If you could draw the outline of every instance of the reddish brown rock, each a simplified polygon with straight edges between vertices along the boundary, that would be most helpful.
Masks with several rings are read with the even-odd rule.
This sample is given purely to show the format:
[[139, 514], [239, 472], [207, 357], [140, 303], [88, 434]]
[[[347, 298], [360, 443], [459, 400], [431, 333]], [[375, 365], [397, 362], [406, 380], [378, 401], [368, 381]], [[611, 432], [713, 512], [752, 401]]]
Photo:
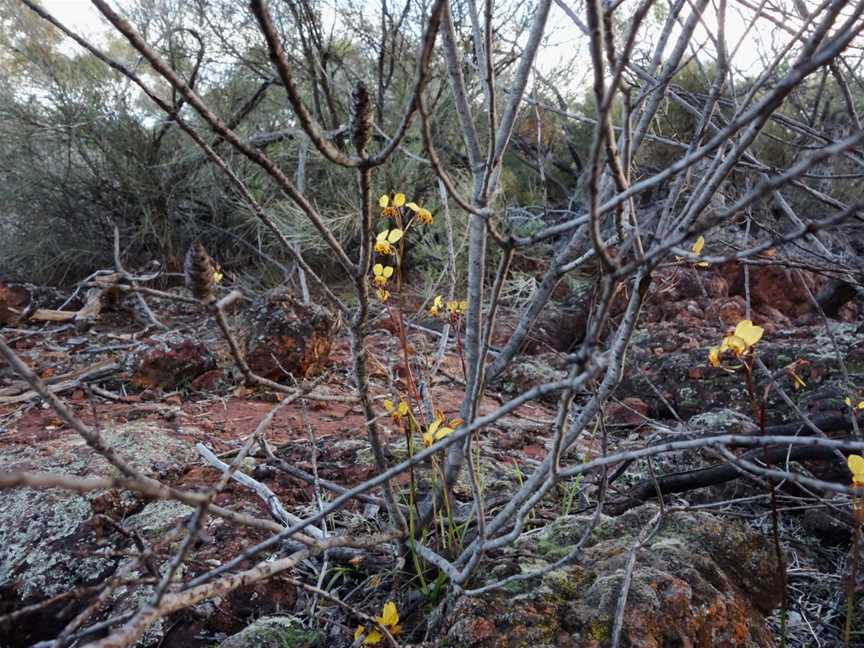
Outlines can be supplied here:
[[225, 382], [226, 375], [224, 369], [213, 369], [202, 374], [196, 378], [190, 383], [190, 387], [193, 391], [204, 392], [210, 392], [215, 391], [225, 386]]
[[639, 398], [629, 397], [617, 402], [610, 402], [606, 409], [606, 419], [609, 424], [616, 425], [625, 425], [634, 426], [639, 425], [645, 421], [649, 411], [649, 406]]
[[719, 317], [724, 324], [728, 326], [734, 326], [743, 319], [745, 319], [746, 307], [743, 296], [735, 296], [727, 299], [719, 303], [716, 309]]
[[188, 387], [193, 380], [216, 367], [216, 358], [206, 345], [198, 339], [175, 333], [171, 333], [147, 339], [145, 349], [133, 355], [131, 362], [133, 368], [132, 383], [138, 387], [145, 389], [161, 388], [166, 389], [176, 389]]
[[29, 303], [31, 299], [29, 291], [23, 287], [17, 286], [13, 286], [0, 282], [0, 325], [4, 325], [11, 324], [19, 319], [21, 313]]
[[[797, 272], [778, 266], [770, 266], [750, 265], [749, 276], [751, 304], [755, 309], [760, 310], [764, 307], [771, 307], [789, 317], [794, 318], [813, 310], [811, 297], [802, 283], [802, 278], [814, 296], [827, 282], [813, 273], [805, 271]], [[720, 272], [729, 284], [730, 294], [744, 296], [745, 286], [743, 266], [737, 263], [729, 263], [720, 267]]]
[[289, 375], [298, 380], [314, 374], [327, 360], [336, 334], [341, 324], [340, 318], [328, 310], [316, 304], [302, 304], [287, 293], [282, 292], [266, 296], [253, 307], [252, 331], [247, 341], [247, 360], [251, 369], [258, 375], [275, 380], [284, 380]]

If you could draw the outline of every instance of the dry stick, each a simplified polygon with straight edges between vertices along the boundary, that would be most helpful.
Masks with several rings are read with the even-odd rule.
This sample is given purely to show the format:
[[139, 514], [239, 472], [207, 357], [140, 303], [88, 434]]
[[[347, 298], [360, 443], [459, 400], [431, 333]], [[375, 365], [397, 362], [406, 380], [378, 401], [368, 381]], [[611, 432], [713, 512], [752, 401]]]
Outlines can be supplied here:
[[[447, 265], [448, 285], [447, 302], [455, 300], [456, 279], [454, 242], [453, 237], [453, 227], [446, 190], [443, 182], [438, 179], [439, 196], [441, 201], [447, 239], [448, 261]], [[450, 331], [449, 317], [442, 328], [437, 349], [429, 376], [430, 382], [434, 379], [446, 354]]]
[[[134, 287], [137, 287], [137, 282], [128, 271], [126, 271], [121, 262], [120, 245], [120, 235], [118, 226], [114, 225], [114, 261], [116, 271]], [[140, 292], [136, 292], [135, 296], [139, 305], [142, 309], [154, 327], [165, 330], [168, 328], [160, 322], [147, 303], [144, 299]]]
[[[263, 439], [259, 439], [259, 444], [267, 459], [267, 463], [295, 478], [301, 480], [310, 484], [314, 484], [316, 480], [315, 476], [292, 465], [275, 455], [267, 442]], [[324, 488], [338, 494], [344, 493], [348, 490], [344, 487], [319, 477], [316, 481]], [[359, 495], [355, 498], [359, 501], [381, 507], [386, 507], [384, 500], [379, 498], [365, 495]]]
[[[174, 121], [205, 154], [228, 178], [237, 189], [258, 218], [273, 233], [299, 265], [315, 282], [321, 292], [343, 313], [347, 313], [347, 308], [311, 268], [290, 242], [254, 198], [245, 184], [228, 166], [222, 157], [198, 135], [196, 131], [178, 116]], [[102, 62], [129, 79], [139, 87], [152, 102], [169, 115], [172, 109], [145, 85], [141, 79], [127, 68], [104, 54], [86, 40], [70, 30], [31, 0], [20, 0], [32, 11], [56, 27]], [[222, 123], [217, 118], [215, 124], [210, 125], [220, 136], [225, 137], [217, 127]], [[222, 125], [222, 130], [233, 135], [233, 130]], [[303, 211], [308, 216], [315, 216], [314, 212]], [[138, 289], [148, 294], [151, 289]], [[239, 141], [235, 134], [233, 139]], [[163, 65], [162, 69], [169, 69]]]
[[632, 576], [638, 551], [649, 541], [660, 527], [663, 517], [664, 510], [661, 508], [652, 518], [642, 530], [640, 535], [631, 547], [629, 551], [621, 587], [617, 602], [611, 636], [612, 642], [612, 648], [619, 648], [627, 600], [632, 580]]
[[[242, 472], [236, 472], [236, 468], [232, 471], [232, 467], [218, 459], [204, 444], [198, 443], [195, 448], [205, 461], [223, 473], [223, 480], [230, 478], [255, 492], [265, 503], [272, 517], [285, 526], [298, 523], [301, 519], [285, 510], [278, 497], [265, 485]], [[309, 535], [317, 539], [328, 537], [319, 528], [309, 525], [308, 530]], [[255, 439], [252, 434], [250, 441]], [[247, 440], [247, 446], [251, 445]], [[233, 465], [237, 465], [236, 460]]]

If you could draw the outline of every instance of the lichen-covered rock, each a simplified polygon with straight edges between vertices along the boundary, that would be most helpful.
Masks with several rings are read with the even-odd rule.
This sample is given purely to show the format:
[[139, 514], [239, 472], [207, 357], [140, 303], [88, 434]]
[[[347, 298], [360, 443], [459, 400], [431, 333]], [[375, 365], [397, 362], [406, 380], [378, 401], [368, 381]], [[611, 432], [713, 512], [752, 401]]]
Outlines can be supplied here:
[[[769, 540], [742, 524], [703, 513], [675, 513], [671, 515], [638, 553], [623, 619], [622, 646], [633, 648], [657, 648], [665, 646], [684, 646], [765, 648], [775, 645], [764, 616], [780, 603], [781, 592], [774, 552]], [[612, 625], [630, 547], [657, 511], [654, 505], [645, 505], [617, 518], [602, 517], [577, 561], [555, 570], [535, 581], [519, 581], [476, 598], [462, 598], [451, 612], [444, 645], [486, 647], [574, 647], [599, 648], [611, 644]], [[542, 568], [564, 557], [583, 535], [591, 518], [567, 516], [558, 520], [539, 533], [522, 537], [514, 548], [495, 558], [494, 577]]]
[[[566, 379], [568, 373], [562, 368], [558, 368], [562, 361], [554, 354], [545, 354], [533, 357], [528, 356], [519, 358], [508, 366], [494, 382], [494, 387], [509, 396], [515, 396], [542, 384]], [[561, 391], [555, 391], [543, 396], [539, 399], [548, 403], [557, 403], [560, 397]]]
[[[0, 614], [82, 587], [102, 582], [116, 570], [130, 541], [111, 524], [105, 524], [97, 514], [107, 515], [120, 524], [140, 520], [136, 530], [146, 538], [157, 538], [191, 510], [177, 504], [169, 516], [160, 501], [145, 504], [126, 491], [103, 491], [80, 495], [58, 489], [40, 490], [18, 488], [4, 491], [0, 503]], [[34, 444], [23, 442], [0, 445], [0, 468], [4, 471], [28, 470], [80, 475], [120, 476], [118, 471], [86, 445], [78, 435], [70, 432], [47, 443]], [[102, 434], [105, 441], [138, 470], [155, 477], [177, 476], [184, 465], [198, 456], [188, 442], [172, 437], [169, 432], [151, 423], [136, 422], [104, 430]], [[17, 620], [14, 629], [0, 627], [0, 635], [12, 646], [25, 646], [39, 640], [54, 637], [84, 603], [77, 596], [40, 609]]]
[[281, 648], [289, 646], [293, 648], [310, 648], [318, 644], [318, 635], [315, 631], [303, 627], [301, 623], [293, 617], [273, 616], [260, 618], [236, 634], [223, 641], [218, 648]]
[[247, 340], [247, 360], [250, 367], [256, 374], [274, 380], [282, 380], [289, 376], [299, 380], [314, 374], [327, 360], [336, 334], [341, 324], [340, 318], [325, 308], [315, 304], [302, 304], [285, 291], [264, 296], [252, 309], [251, 332]]
[[183, 389], [187, 387], [197, 378], [206, 372], [213, 370], [217, 364], [216, 357], [207, 345], [195, 337], [186, 336], [175, 332], [171, 332], [147, 339], [144, 348], [133, 355], [130, 362], [132, 367], [132, 383], [141, 388]]

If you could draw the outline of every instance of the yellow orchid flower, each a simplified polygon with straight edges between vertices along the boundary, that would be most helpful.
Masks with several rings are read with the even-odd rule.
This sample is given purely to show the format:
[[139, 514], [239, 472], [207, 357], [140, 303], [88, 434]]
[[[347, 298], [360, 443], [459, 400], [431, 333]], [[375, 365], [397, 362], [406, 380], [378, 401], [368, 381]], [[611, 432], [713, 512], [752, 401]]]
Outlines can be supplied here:
[[444, 307], [443, 297], [440, 294], [433, 299], [433, 303], [429, 310], [430, 314], [433, 316], [437, 316], [442, 308]]
[[[691, 248], [691, 251], [694, 255], [699, 256], [704, 248], [705, 242], [704, 236], [700, 236], [696, 241]], [[710, 263], [703, 261], [694, 263], [698, 267], [709, 267]]]
[[464, 315], [467, 310], [467, 301], [448, 301], [447, 306], [448, 310], [451, 316], [459, 316]]
[[743, 340], [748, 348], [754, 346], [762, 337], [764, 333], [764, 328], [755, 325], [749, 320], [744, 320], [739, 322], [735, 329], [734, 336]]
[[[383, 607], [381, 616], [374, 617], [374, 620], [386, 628], [393, 637], [398, 636], [401, 632], [401, 627], [398, 625], [399, 619], [398, 611], [394, 602], [388, 601]], [[374, 645], [380, 643], [383, 637], [379, 630], [374, 627], [366, 634], [363, 645]], [[364, 625], [359, 625], [355, 631], [354, 636], [355, 641], [366, 633], [366, 629]]]
[[395, 193], [391, 201], [390, 196], [387, 194], [382, 195], [379, 199], [378, 203], [381, 210], [381, 215], [386, 218], [394, 218], [398, 217], [399, 213], [398, 209], [405, 204], [405, 193]]
[[425, 447], [429, 447], [438, 441], [448, 436], [463, 423], [463, 419], [451, 419], [447, 426], [441, 427], [445, 420], [443, 413], [440, 410], [436, 412], [436, 418], [429, 426], [427, 430], [422, 436], [422, 441]]
[[734, 333], [725, 337], [719, 347], [713, 347], [709, 349], [708, 358], [710, 364], [714, 367], [720, 367], [720, 356], [726, 351], [731, 351], [735, 357], [740, 357], [747, 353], [761, 339], [764, 332], [763, 328], [755, 325], [749, 320], [743, 320], [736, 325]]
[[387, 301], [390, 296], [390, 292], [385, 288], [377, 288], [376, 293], [378, 298], [382, 303]]
[[398, 242], [403, 237], [403, 231], [398, 228], [387, 230], [377, 233], [374, 249], [376, 253], [384, 255], [393, 255], [395, 251], [392, 245]]
[[854, 409], [864, 410], [864, 401], [860, 401], [856, 404], [858, 405], [853, 405], [853, 403], [849, 397], [847, 397], [844, 401], [845, 404], [850, 407]]
[[854, 486], [864, 486], [864, 457], [854, 454], [850, 454], [847, 459], [847, 464], [849, 469], [852, 474], [852, 482]]
[[423, 224], [432, 224], [433, 220], [433, 215], [429, 210], [422, 207], [413, 202], [409, 202], [406, 206], [414, 212], [417, 216], [418, 221]]
[[378, 288], [382, 288], [386, 287], [388, 279], [393, 275], [394, 269], [392, 266], [384, 266], [377, 262], [373, 267], [373, 275], [372, 282]]
[[397, 406], [390, 400], [388, 399], [383, 402], [384, 407], [393, 419], [395, 423], [399, 423], [401, 419], [409, 414], [410, 409], [408, 403], [401, 399]]
[[217, 267], [214, 271], [212, 275], [213, 282], [217, 284], [221, 284], [224, 278], [224, 274], [222, 273], [220, 268]]

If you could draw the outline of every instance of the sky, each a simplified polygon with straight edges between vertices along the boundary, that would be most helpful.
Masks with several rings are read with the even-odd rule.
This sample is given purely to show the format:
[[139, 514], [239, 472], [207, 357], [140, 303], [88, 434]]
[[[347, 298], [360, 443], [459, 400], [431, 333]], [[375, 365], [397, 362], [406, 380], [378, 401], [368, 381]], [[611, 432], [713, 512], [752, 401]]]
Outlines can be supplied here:
[[101, 30], [100, 15], [98, 11], [89, 0], [42, 0], [42, 6], [62, 23], [75, 30], [89, 35]]
[[[548, 70], [561, 60], [571, 57], [577, 52], [584, 55], [586, 43], [585, 38], [568, 17], [554, 4], [549, 19], [547, 32], [552, 34], [547, 48], [541, 50], [538, 57], [538, 66], [541, 71]], [[42, 0], [43, 6], [63, 23], [84, 35], [93, 36], [104, 29], [104, 24], [97, 9], [87, 0]], [[740, 70], [752, 68], [758, 59], [758, 54], [755, 43], [757, 39], [751, 31], [745, 39], [735, 58], [735, 67]], [[744, 33], [745, 20], [736, 12], [734, 4], [730, 4], [729, 14], [727, 18], [727, 36], [730, 47], [734, 46]], [[706, 25], [712, 29], [716, 29], [716, 15], [710, 4], [703, 17]], [[705, 40], [704, 30], [701, 35], [697, 31], [697, 39]]]

